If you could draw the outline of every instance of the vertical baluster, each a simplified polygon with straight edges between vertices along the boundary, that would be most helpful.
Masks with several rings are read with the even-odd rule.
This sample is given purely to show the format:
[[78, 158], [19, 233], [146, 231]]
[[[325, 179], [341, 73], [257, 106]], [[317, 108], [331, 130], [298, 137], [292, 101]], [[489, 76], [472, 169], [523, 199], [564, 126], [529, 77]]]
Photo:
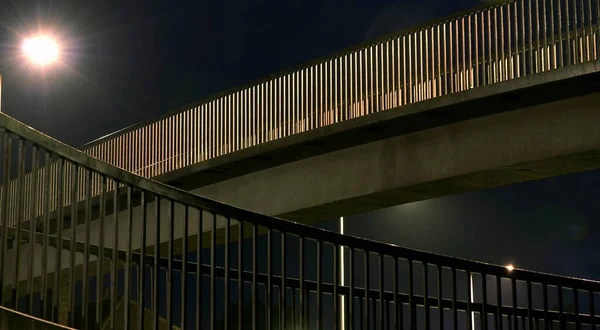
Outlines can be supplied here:
[[483, 273], [481, 273], [482, 283], [482, 301], [481, 322], [481, 329], [488, 329], [488, 325], [487, 304], [487, 274]]
[[[573, 300], [575, 319], [575, 329], [577, 330], [581, 330], [581, 324], [580, 317], [581, 317], [579, 309], [579, 301], [578, 288], [574, 287], [573, 290]], [[582, 26], [583, 28], [583, 23]]]
[[160, 268], [160, 244], [161, 222], [161, 205], [162, 198], [155, 194], [155, 211], [154, 254], [152, 270], [152, 280], [151, 295], [153, 315], [154, 329], [159, 329], [160, 324], [159, 307], [160, 300], [159, 290]]
[[[0, 305], [5, 306], [4, 301], [4, 292], [6, 264], [6, 257], [8, 246], [8, 223], [9, 219], [8, 208], [10, 189], [10, 182], [11, 152], [12, 140], [8, 132], [3, 131], [3, 151], [2, 155], [3, 181], [1, 188], [1, 196], [2, 198], [0, 212], [0, 222], [1, 228], [0, 237], [1, 241], [0, 254]], [[42, 267], [42, 277], [44, 277], [44, 267]], [[47, 213], [44, 213], [44, 217], [47, 217]], [[44, 233], [46, 230], [44, 226]], [[42, 292], [42, 298], [43, 296], [43, 291]]]
[[370, 316], [369, 302], [370, 280], [370, 274], [369, 251], [365, 250], [364, 273], [365, 282], [364, 285], [364, 328], [369, 330]]
[[496, 276], [497, 296], [497, 302], [496, 307], [497, 305], [496, 324], [496, 329], [503, 329], [502, 326], [502, 321], [503, 317], [502, 310], [502, 301], [501, 282], [501, 278], [498, 276]]
[[548, 288], [546, 283], [542, 283], [543, 296], [543, 308], [544, 320], [545, 330], [550, 330], [551, 328], [551, 321], [549, 320], [548, 309]]
[[563, 290], [561, 285], [559, 285], [558, 287], [557, 285], [558, 298], [559, 318], [559, 325], [560, 329], [565, 329], [566, 325], [564, 321], [563, 301]]
[[449, 81], [448, 76], [449, 78], [448, 65], [447, 48], [447, 44], [446, 40], [447, 34], [446, 28], [447, 22], [443, 22], [443, 52], [444, 72], [444, 95], [448, 94], [448, 87]]
[[[243, 313], [244, 297], [244, 284], [243, 275], [244, 271], [243, 262], [243, 252], [244, 230], [244, 225], [242, 221], [238, 219], [238, 280], [237, 278], [238, 286], [238, 308], [237, 312], [238, 316], [238, 330], [244, 330], [244, 317]], [[198, 326], [197, 329], [201, 329]]]
[[[127, 225], [126, 229], [127, 237], [127, 244], [126, 257], [124, 271], [124, 296], [123, 301], [127, 302], [131, 301], [131, 290], [130, 285], [131, 281], [132, 261], [131, 263], [132, 258], [133, 218], [132, 191], [131, 185], [126, 187], [127, 199], [126, 203], [127, 211]], [[124, 313], [123, 324], [125, 329], [129, 329], [131, 327], [130, 308], [130, 304], [124, 304]]]
[[141, 237], [140, 256], [138, 264], [138, 307], [137, 324], [140, 330], [145, 328], [145, 323], [144, 312], [146, 307], [145, 300], [145, 286], [146, 268], [146, 264], [147, 224], [148, 207], [146, 198], [147, 199], [148, 197], [145, 191], [140, 191], [140, 206], [142, 209], [141, 230]]
[[308, 302], [305, 298], [306, 291], [305, 290], [304, 281], [305, 269], [304, 264], [305, 248], [304, 237], [300, 236], [299, 239], [299, 294], [300, 316], [300, 320], [299, 324], [300, 330], [308, 326], [305, 316], [306, 316], [306, 309], [305, 307]]
[[[30, 174], [30, 190], [31, 195], [28, 201], [29, 205], [28, 206], [30, 211], [29, 226], [29, 247], [28, 245], [29, 253], [28, 258], [27, 281], [28, 285], [27, 306], [26, 312], [31, 315], [33, 315], [33, 300], [34, 288], [33, 283], [34, 275], [33, 277], [34, 269], [34, 255], [35, 243], [37, 239], [37, 219], [36, 200], [39, 198], [38, 193], [37, 178], [39, 170], [38, 157], [39, 153], [36, 145], [32, 145], [32, 166]], [[73, 252], [74, 250], [71, 245], [70, 251]], [[0, 301], [2, 296], [0, 292]]]
[[370, 46], [372, 47], [369, 47], [369, 62], [367, 68], [370, 69], [369, 76], [370, 80], [368, 85], [367, 90], [366, 96], [370, 99], [370, 106], [368, 107], [367, 114], [374, 113], [375, 111], [375, 100], [374, 102], [375, 97], [374, 92], [375, 92], [374, 83], [374, 56], [373, 54], [374, 46]]
[[[508, 78], [510, 79], [514, 79], [515, 77], [515, 63], [516, 57], [513, 56], [512, 49], [512, 40], [511, 36], [512, 32], [511, 27], [511, 11], [510, 4], [506, 4], [507, 22], [506, 26], [507, 30], [507, 42], [509, 67], [509, 71]], [[515, 50], [517, 50], [516, 45], [515, 43]]]
[[458, 323], [457, 302], [457, 293], [456, 274], [456, 270], [453, 266], [451, 269], [452, 295], [452, 306], [453, 312], [452, 310], [453, 316], [453, 329], [456, 330], [458, 329]]
[[317, 241], [316, 257], [317, 255], [316, 266], [317, 288], [316, 292], [317, 296], [317, 330], [323, 330], [323, 302], [322, 295], [323, 297], [322, 286], [322, 252], [323, 250], [322, 245], [322, 241]]
[[[516, 278], [511, 276], [512, 302], [514, 330], [518, 330], [518, 316], [517, 287]], [[528, 280], [527, 284], [528, 298], [528, 315], [530, 322], [533, 316], [532, 311], [530, 307], [531, 288], [531, 284]], [[530, 329], [532, 329], [532, 324], [530, 324]]]
[[[281, 236], [281, 276], [280, 299], [280, 330], [286, 329], [287, 324], [286, 320], [287, 292], [287, 269], [286, 265], [287, 253], [287, 233], [282, 231]], [[296, 313], [296, 309], [292, 307], [292, 317]], [[295, 298], [296, 297], [292, 296], [292, 301], [294, 305], [295, 302]], [[295, 290], [293, 287], [292, 291], [294, 294]], [[292, 324], [296, 324], [294, 321]], [[301, 293], [302, 296], [302, 290]]]
[[441, 62], [444, 61], [445, 63], [445, 56], [441, 58], [441, 38], [440, 36], [441, 32], [440, 28], [440, 24], [438, 24], [436, 33], [437, 39], [437, 47], [436, 45], [437, 51], [437, 88], [438, 94], [436, 95], [440, 96], [443, 95], [442, 86], [442, 79]]
[[577, 4], [578, 0], [574, 0], [572, 1], [573, 9], [573, 18], [574, 16], [573, 23], [574, 33], [573, 48], [574, 52], [573, 54], [575, 58], [574, 59], [574, 64], [576, 64], [580, 63], [582, 59], [581, 56], [582, 56], [580, 51], [581, 43], [579, 39], [578, 26], [578, 17]]
[[385, 324], [384, 311], [386, 307], [384, 296], [384, 286], [385, 282], [384, 271], [384, 255], [380, 253], [379, 256], [379, 309], [380, 329], [382, 330], [385, 328]]
[[[474, 35], [468, 37], [473, 38], [474, 38], [474, 45], [475, 43], [474, 52], [474, 58], [475, 62], [474, 71], [474, 81], [475, 87], [479, 87], [480, 86], [480, 82], [479, 59], [479, 33], [478, 18], [478, 14], [476, 13], [471, 16], [473, 16], [474, 34]], [[471, 26], [471, 24], [468, 25]], [[439, 53], [438, 56], [439, 58]]]
[[[103, 290], [104, 274], [103, 270], [104, 248], [104, 228], [106, 204], [106, 200], [107, 180], [106, 176], [102, 175], [101, 178], [100, 190], [99, 219], [98, 244], [98, 253], [96, 263], [96, 321], [95, 327], [97, 328], [102, 324]], [[60, 265], [58, 261], [56, 265]], [[56, 284], [59, 283], [57, 279]]]
[[[181, 308], [180, 317], [180, 321], [181, 329], [186, 329], [187, 323], [186, 319], [187, 293], [187, 279], [188, 271], [187, 265], [188, 261], [189, 239], [189, 206], [184, 204], [184, 212], [182, 236], [182, 249], [181, 262], [182, 266], [181, 271], [181, 287], [180, 304]], [[226, 238], [229, 243], [229, 232], [227, 228]], [[228, 268], [225, 273], [228, 274]], [[197, 274], [195, 275], [198, 277], [201, 275]]]
[[216, 245], [217, 233], [216, 235], [217, 227], [217, 215], [213, 211], [212, 215], [211, 228], [211, 238], [210, 253], [211, 257], [210, 272], [210, 311], [210, 330], [216, 330]]
[[[89, 288], [89, 271], [90, 235], [91, 237], [90, 229], [92, 217], [91, 211], [92, 185], [92, 171], [88, 169], [86, 177], [85, 190], [86, 188], [85, 207], [85, 231], [84, 246], [83, 269], [83, 288], [82, 311], [82, 321], [84, 329], [87, 329], [89, 321], [88, 318]], [[43, 258], [44, 260], [42, 265], [44, 277], [42, 279], [44, 282], [43, 286], [44, 302], [43, 306], [44, 310], [44, 318], [46, 318], [45, 313], [46, 309], [45, 300], [46, 286], [45, 281], [46, 275], [45, 270], [47, 259]], [[45, 215], [45, 247], [45, 256], [47, 252], [48, 232], [48, 216]], [[47, 153], [46, 160], [46, 167], [49, 171], [49, 167], [50, 158]], [[49, 172], [48, 170], [46, 174], [49, 183]], [[46, 188], [46, 196], [48, 196], [49, 192]], [[50, 211], [47, 208], [46, 211]], [[45, 206], [47, 207], [47, 202]]]
[[417, 330], [416, 313], [416, 306], [414, 300], [414, 287], [413, 289], [414, 281], [414, 274], [413, 263], [412, 259], [407, 259], [409, 272], [408, 277], [408, 286], [409, 295], [408, 299], [409, 315], [409, 330]]
[[[438, 296], [438, 328], [439, 330], [443, 330], [444, 326], [444, 317], [443, 296], [443, 277], [442, 266], [438, 264], [437, 267], [437, 272], [438, 278], [437, 276]], [[481, 328], [484, 329], [486, 328]]]
[[589, 296], [590, 320], [590, 326], [592, 330], [595, 330], [595, 306], [594, 291], [590, 290], [588, 292]]
[[258, 330], [258, 308], [257, 304], [258, 290], [257, 286], [258, 258], [258, 226], [253, 223], [252, 226], [252, 281], [251, 285], [252, 293], [251, 301], [252, 305], [252, 330]]
[[[118, 289], [118, 284], [117, 271], [119, 255], [119, 241], [118, 237], [120, 232], [119, 229], [119, 202], [120, 184], [114, 180], [113, 211], [114, 222], [113, 233], [113, 244], [111, 272], [110, 313], [110, 325], [113, 330], [116, 326], [116, 308]], [[73, 252], [73, 245], [75, 241], [73, 236], [71, 242], [71, 249]], [[74, 225], [71, 230], [75, 231]], [[73, 281], [70, 279], [71, 286]]]
[[447, 75], [449, 75], [449, 81], [451, 93], [453, 93], [457, 90], [455, 89], [454, 76], [454, 72], [453, 68], [454, 58], [453, 35], [453, 21], [452, 21], [448, 23], [449, 25], [448, 33], [449, 35], [449, 56], [448, 60], [450, 65], [449, 64], [449, 71], [447, 71]]
[[430, 328], [430, 317], [429, 294], [428, 271], [428, 264], [425, 262], [422, 263], [423, 267], [423, 275], [424, 285], [423, 287], [424, 291], [423, 295], [424, 303], [424, 322], [425, 326], [424, 328], [425, 330], [429, 330]]
[[[174, 245], [175, 239], [175, 204], [173, 200], [170, 200], [167, 216], [169, 217], [167, 232], [168, 238], [167, 245], [168, 243], [168, 256], [166, 274], [166, 321], [168, 329], [172, 329], [173, 321], [173, 315], [174, 293], [173, 285], [174, 279], [174, 260], [175, 249]], [[186, 254], [187, 250], [182, 250], [182, 254]], [[157, 245], [160, 245], [161, 241], [157, 241]], [[187, 235], [185, 231], [182, 234]]]
[[[25, 156], [25, 141], [19, 138], [18, 143], [17, 175], [16, 180], [17, 188], [16, 201], [14, 205], [13, 212], [15, 214], [16, 228], [15, 239], [13, 242], [13, 248], [15, 257], [13, 266], [13, 282], [11, 298], [12, 300], [12, 308], [18, 310], [19, 271], [20, 267], [20, 260], [22, 236], [22, 227], [24, 211], [24, 203], [25, 195], [24, 178]], [[58, 180], [57, 183], [62, 183], [62, 180]]]
[[402, 80], [401, 84], [403, 92], [403, 103], [400, 105], [405, 105], [411, 102], [408, 97], [412, 97], [410, 93], [410, 71], [408, 74], [408, 81], [407, 78], [407, 72], [410, 68], [410, 34], [408, 37], [409, 50], [408, 53], [408, 67], [407, 64], [407, 48], [406, 46], [407, 36], [402, 36]]

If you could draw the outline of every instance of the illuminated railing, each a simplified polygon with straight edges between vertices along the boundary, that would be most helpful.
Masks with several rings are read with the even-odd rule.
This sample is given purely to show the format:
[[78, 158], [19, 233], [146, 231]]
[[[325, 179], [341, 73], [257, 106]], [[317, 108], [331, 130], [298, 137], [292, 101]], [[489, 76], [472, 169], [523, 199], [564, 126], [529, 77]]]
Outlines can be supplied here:
[[[247, 87], [215, 97], [187, 110], [127, 129], [84, 146], [82, 150], [91, 156], [145, 177], [154, 177], [229, 153], [309, 130], [377, 112], [393, 109], [424, 100], [591, 61], [598, 60], [600, 0], [517, 0], [460, 16], [334, 56]], [[61, 189], [56, 182], [45, 182], [45, 168], [35, 175], [28, 173], [23, 179], [25, 185], [44, 185], [49, 188], [40, 192], [51, 194], [48, 210], [57, 210], [59, 202], [58, 192], [72, 185], [71, 169], [66, 165], [66, 172]], [[100, 177], [92, 177], [92, 196], [98, 196], [100, 189]], [[59, 163], [52, 163], [41, 154], [40, 163], [50, 164], [50, 171], [58, 172]], [[36, 215], [42, 214], [45, 206], [38, 202]], [[18, 182], [12, 181], [10, 191], [15, 193]], [[62, 205], [67, 204], [67, 197], [63, 195]]]
[[[445, 256], [340, 234], [252, 212], [201, 197], [133, 174], [98, 160], [42, 134], [0, 112], [0, 140], [17, 148], [0, 154], [0, 164], [16, 162], [19, 168], [15, 180], [20, 183], [17, 193], [7, 193], [9, 177], [0, 172], [3, 179], [0, 213], [0, 306], [80, 329], [98, 329], [102, 326], [112, 329], [173, 329], [172, 324], [184, 329], [409, 329], [414, 330], [445, 329], [594, 329], [600, 322], [599, 311], [600, 282], [528, 271]], [[23, 185], [24, 166], [31, 163], [32, 173], [38, 173], [37, 154], [52, 154], [59, 169], [69, 168], [83, 175], [84, 180], [75, 180], [59, 194], [69, 196], [70, 205], [35, 219], [27, 216], [27, 210], [34, 209], [43, 186]], [[100, 198], [91, 198], [93, 176], [100, 177]], [[47, 172], [51, 181], [59, 182], [66, 176], [63, 170]], [[12, 226], [5, 220], [12, 211], [25, 220]], [[0, 308], [0, 330], [4, 317], [23, 316]], [[35, 329], [55, 329], [60, 327], [36, 320]], [[13, 324], [8, 329], [29, 329], [26, 325]], [[81, 193], [87, 197], [83, 203], [75, 203]], [[47, 206], [51, 194], [45, 194], [42, 203]], [[341, 268], [342, 250], [346, 266]], [[26, 200], [27, 193], [37, 197]]]

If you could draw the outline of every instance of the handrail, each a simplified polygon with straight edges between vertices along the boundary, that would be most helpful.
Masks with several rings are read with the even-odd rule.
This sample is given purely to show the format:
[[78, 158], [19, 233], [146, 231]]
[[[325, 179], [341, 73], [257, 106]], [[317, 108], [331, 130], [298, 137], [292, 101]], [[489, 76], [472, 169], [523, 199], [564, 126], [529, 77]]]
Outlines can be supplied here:
[[[349, 49], [249, 85], [210, 97], [201, 102], [147, 123], [140, 123], [82, 146], [87, 153], [112, 164], [147, 177], [152, 177], [245, 148], [370, 113], [393, 109], [424, 100], [572, 65], [597, 60], [600, 43], [598, 17], [599, 0], [580, 2], [572, 0], [513, 0], [417, 28]], [[560, 21], [551, 12], [566, 11], [566, 5], [572, 13], [563, 15]]]
[[[263, 215], [209, 199], [139, 176], [96, 159], [35, 130], [4, 114], [0, 114], [0, 127], [8, 137], [14, 137], [18, 140], [42, 150], [47, 150], [66, 164], [71, 164], [77, 167], [79, 171], [92, 173], [108, 180], [114, 181], [115, 185], [129, 191], [128, 196], [131, 201], [131, 189], [167, 202], [171, 211], [168, 244], [169, 257], [162, 257], [157, 250], [161, 244], [154, 246], [154, 256], [149, 255], [144, 244], [132, 251], [131, 236], [133, 234], [131, 202], [127, 202], [130, 208], [130, 222], [126, 229], [129, 236], [129, 247], [123, 251], [120, 244], [117, 251], [113, 245], [113, 253], [105, 253], [104, 250], [111, 247], [101, 240], [95, 251], [100, 256], [100, 260], [108, 259], [113, 264], [112, 279], [116, 278], [116, 266], [124, 260], [126, 269], [132, 272], [132, 267], [136, 264], [152, 265], [156, 277], [159, 268], [164, 268], [171, 277], [174, 270], [179, 269], [186, 274], [194, 267], [204, 273], [209, 273], [211, 279], [224, 278], [229, 281], [237, 275], [239, 280], [250, 281], [253, 286], [264, 281], [263, 276], [256, 272], [256, 268], [251, 272], [236, 272], [234, 268], [227, 268], [223, 269], [216, 265], [216, 260], [207, 265], [190, 262], [184, 259], [180, 261], [173, 258], [175, 239], [173, 229], [183, 219], [187, 224], [190, 220], [187, 212], [184, 218], [174, 222], [175, 203], [189, 209], [195, 209], [214, 217], [209, 240], [214, 252], [218, 230], [223, 230], [216, 227], [216, 216], [222, 217], [237, 223], [225, 226], [224, 230], [229, 233], [239, 230], [241, 235], [247, 233], [238, 227], [242, 224], [247, 228], [251, 228], [251, 236], [255, 245], [257, 240], [258, 228], [267, 228], [269, 241], [273, 238], [271, 232], [278, 232], [288, 235], [299, 237], [301, 241], [315, 241], [320, 247], [330, 243], [338, 249], [343, 248], [356, 252], [361, 251], [368, 255], [372, 254], [381, 258], [388, 256], [396, 260], [406, 260], [411, 265], [416, 262], [425, 265], [436, 265], [441, 273], [442, 268], [451, 269], [454, 273], [458, 270], [463, 270], [470, 274], [483, 274], [499, 279], [504, 278], [511, 280], [515, 291], [516, 280], [530, 283], [527, 290], [531, 290], [531, 283], [542, 283], [545, 287], [552, 286], [586, 292], [600, 292], [600, 282], [556, 275], [547, 274], [519, 269], [509, 270], [505, 267], [406, 248], [399, 246], [341, 234]], [[283, 276], [290, 286], [294, 283], [304, 290], [315, 291], [321, 296], [324, 292], [333, 291], [335, 295], [351, 295], [362, 288], [354, 284], [341, 285], [336, 279], [330, 286], [322, 278], [318, 277], [316, 282], [303, 277], [293, 277]], [[411, 306], [417, 306], [419, 302], [418, 294], [411, 291], [407, 294], [393, 293], [389, 296], [389, 290], [381, 289], [380, 294], [386, 294], [387, 299], [401, 299], [395, 300], [399, 303], [408, 301]], [[89, 260], [93, 263], [97, 262], [90, 258], [90, 249], [89, 232], [92, 219], [91, 205], [88, 198], [86, 202], [86, 218], [85, 222], [88, 238], [83, 240], [85, 260]], [[43, 230], [35, 235], [46, 235], [45, 241], [50, 243], [50, 238], [64, 248], [72, 245], [63, 243], [63, 239], [73, 241], [73, 237], [62, 237], [62, 232], [50, 235], [47, 230]], [[6, 245], [2, 245], [0, 259], [0, 263], [3, 267], [0, 271], [0, 278], [6, 278], [5, 272], [10, 271], [4, 266], [7, 258], [13, 250], [7, 250]], [[110, 190], [105, 190], [101, 195], [100, 203], [99, 218], [94, 222], [105, 221], [106, 213], [103, 213]], [[22, 228], [17, 222], [16, 241], [23, 241], [26, 236], [27, 228]], [[590, 317], [577, 312], [567, 319], [586, 323]], [[269, 271], [266, 278], [269, 287], [277, 284], [274, 275]], [[3, 193], [2, 204], [9, 199], [14, 199], [13, 203], [19, 205], [19, 196], [8, 196]], [[8, 227], [4, 221], [0, 234], [5, 244], [8, 231]], [[551, 313], [546, 317], [553, 319], [566, 320], [567, 313], [558, 315]], [[162, 239], [161, 228], [156, 228], [147, 234]], [[512, 309], [501, 309], [501, 314], [519, 310], [521, 314], [524, 308], [512, 306]], [[475, 304], [470, 304], [464, 308], [471, 311], [475, 311], [479, 308], [488, 308]], [[71, 262], [75, 262], [76, 248], [66, 248], [72, 255]], [[34, 244], [35, 240], [30, 239], [24, 241], [23, 246]], [[147, 214], [143, 213], [143, 224], [148, 223]], [[371, 292], [375, 289], [367, 286], [361, 289]], [[421, 300], [424, 305], [437, 306], [426, 301]], [[29, 277], [33, 276], [35, 268], [30, 268]], [[77, 265], [73, 263], [70, 267], [73, 273]], [[167, 323], [172, 324], [172, 316], [167, 318]], [[113, 190], [116, 201], [119, 192]], [[0, 218], [6, 217], [6, 213], [0, 212]], [[84, 278], [91, 275], [84, 270]], [[0, 290], [4, 290], [5, 285], [0, 283]], [[30, 264], [37, 258], [28, 258]], [[231, 242], [230, 237], [226, 236], [226, 242]], [[535, 315], [546, 315], [537, 311]], [[144, 256], [145, 261], [141, 261], [140, 256]], [[442, 299], [447, 307], [447, 299]], [[146, 207], [146, 202], [142, 202], [142, 206]], [[139, 295], [137, 299], [146, 299]], [[156, 322], [160, 321], [157, 313]], [[121, 232], [114, 229], [115, 234]], [[356, 299], [362, 295], [354, 295]], [[143, 231], [144, 238], [147, 231]], [[87, 263], [82, 263], [85, 268]], [[228, 248], [230, 243], [225, 244]], [[98, 287], [99, 293], [102, 288]], [[21, 152], [19, 158], [23, 157]], [[74, 189], [71, 193], [78, 191]], [[257, 258], [255, 254], [253, 261]], [[106, 241], [111, 242], [111, 238]], [[119, 257], [124, 253], [124, 257]], [[153, 290], [158, 290], [156, 286]]]

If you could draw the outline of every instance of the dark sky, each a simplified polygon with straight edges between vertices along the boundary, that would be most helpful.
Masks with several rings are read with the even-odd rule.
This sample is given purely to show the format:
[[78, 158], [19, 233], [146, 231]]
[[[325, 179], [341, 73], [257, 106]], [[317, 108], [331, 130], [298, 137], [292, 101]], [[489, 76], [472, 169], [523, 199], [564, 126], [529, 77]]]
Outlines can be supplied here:
[[[52, 1], [0, 0], [0, 70], [4, 78], [2, 107], [6, 113], [50, 135], [75, 146], [140, 121], [152, 119], [161, 114], [215, 93], [373, 38], [434, 20], [481, 4], [482, 0], [430, 0], [258, 1], [127, 1]], [[417, 203], [348, 218], [348, 233], [440, 253], [496, 263], [514, 262], [519, 267], [576, 276], [600, 278], [599, 244], [592, 238], [600, 234], [600, 227], [596, 222], [600, 207], [596, 201], [600, 188], [600, 172], [573, 175]], [[40, 29], [56, 36], [64, 44], [61, 64], [45, 70], [27, 66], [20, 56], [19, 47], [23, 37]]]

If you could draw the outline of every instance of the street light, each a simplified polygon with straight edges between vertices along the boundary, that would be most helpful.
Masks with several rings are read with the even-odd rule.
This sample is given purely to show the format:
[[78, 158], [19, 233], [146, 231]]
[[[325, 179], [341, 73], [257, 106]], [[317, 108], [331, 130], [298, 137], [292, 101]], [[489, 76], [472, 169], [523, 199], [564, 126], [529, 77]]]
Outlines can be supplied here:
[[[57, 42], [51, 37], [44, 35], [39, 35], [28, 38], [24, 40], [21, 48], [24, 54], [29, 60], [32, 63], [39, 66], [45, 66], [57, 60], [60, 54], [60, 50]], [[2, 112], [1, 102], [2, 88], [2, 76], [0, 73], [0, 112]]]

